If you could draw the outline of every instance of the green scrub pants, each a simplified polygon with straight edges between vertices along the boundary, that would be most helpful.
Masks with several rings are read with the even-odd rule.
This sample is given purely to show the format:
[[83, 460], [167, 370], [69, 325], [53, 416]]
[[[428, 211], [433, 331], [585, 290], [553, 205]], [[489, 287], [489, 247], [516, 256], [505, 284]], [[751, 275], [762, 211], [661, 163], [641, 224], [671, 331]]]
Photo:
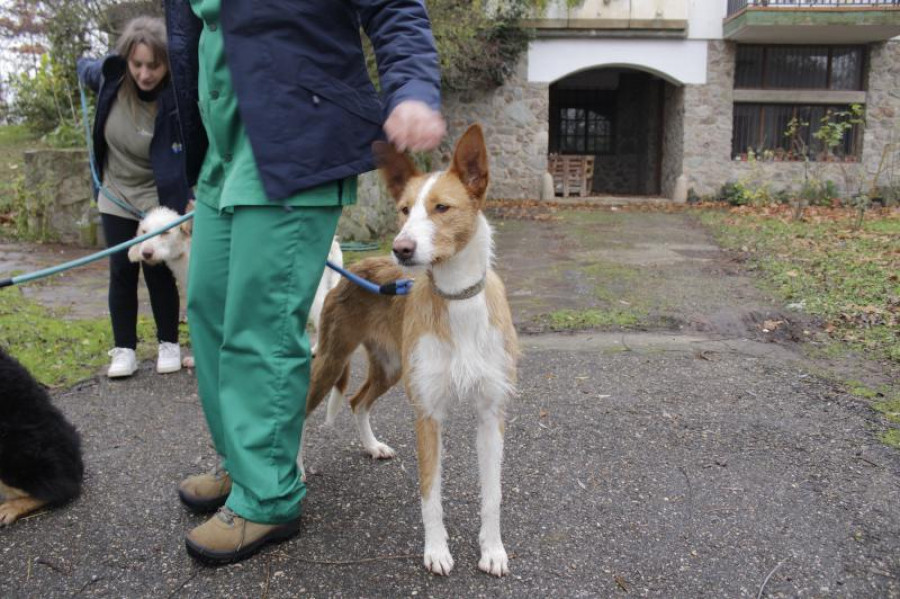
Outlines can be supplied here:
[[307, 317], [341, 212], [341, 207], [295, 207], [289, 211], [281, 206], [239, 206], [221, 212], [198, 201], [195, 211], [187, 307], [200, 397], [215, 448], [222, 457], [234, 484], [226, 505], [244, 519], [269, 525], [298, 518], [306, 491], [296, 464], [310, 373], [310, 347], [306, 331]]

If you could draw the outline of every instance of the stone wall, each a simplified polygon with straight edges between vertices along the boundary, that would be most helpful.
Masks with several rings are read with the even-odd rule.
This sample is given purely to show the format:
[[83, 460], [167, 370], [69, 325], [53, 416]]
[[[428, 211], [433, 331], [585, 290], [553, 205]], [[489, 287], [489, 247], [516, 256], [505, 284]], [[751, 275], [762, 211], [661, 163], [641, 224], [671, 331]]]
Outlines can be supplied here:
[[666, 82], [664, 97], [664, 121], [662, 162], [661, 191], [661, 196], [671, 198], [675, 191], [677, 178], [681, 175], [683, 166], [685, 140], [684, 135], [685, 89]]
[[443, 167], [449, 162], [453, 145], [470, 124], [480, 123], [484, 130], [490, 158], [491, 180], [488, 196], [492, 198], [539, 198], [543, 173], [547, 170], [549, 134], [549, 100], [548, 85], [527, 83], [526, 57], [524, 55], [513, 73], [505, 84], [497, 89], [480, 91], [444, 92], [443, 108], [448, 127], [448, 136], [435, 156], [435, 166]]
[[882, 171], [879, 176], [878, 184], [887, 185], [896, 177], [900, 176], [900, 172], [894, 172], [896, 162], [896, 169], [900, 170], [900, 158], [896, 144], [900, 144], [900, 132], [898, 128], [900, 113], [900, 41], [891, 41], [870, 46], [866, 112], [866, 126], [863, 142], [863, 164], [869, 181], [873, 180], [883, 156], [885, 160]]
[[87, 155], [85, 150], [42, 150], [25, 152], [25, 171], [26, 209], [29, 235], [43, 240], [63, 242], [86, 246], [95, 246], [101, 243], [96, 210], [92, 206], [93, 193]]
[[[687, 178], [687, 185], [700, 195], [713, 194], [727, 181], [733, 178], [731, 155], [731, 146], [733, 122], [733, 87], [735, 56], [735, 45], [722, 41], [710, 41], [708, 50], [707, 83], [703, 85], [688, 85], [683, 88], [683, 171]], [[676, 177], [681, 173], [666, 173]]]
[[397, 222], [397, 215], [393, 199], [389, 196], [377, 170], [359, 176], [358, 180], [357, 203], [344, 209], [338, 225], [337, 235], [341, 241], [358, 241], [362, 242], [377, 241], [382, 237], [395, 231]]

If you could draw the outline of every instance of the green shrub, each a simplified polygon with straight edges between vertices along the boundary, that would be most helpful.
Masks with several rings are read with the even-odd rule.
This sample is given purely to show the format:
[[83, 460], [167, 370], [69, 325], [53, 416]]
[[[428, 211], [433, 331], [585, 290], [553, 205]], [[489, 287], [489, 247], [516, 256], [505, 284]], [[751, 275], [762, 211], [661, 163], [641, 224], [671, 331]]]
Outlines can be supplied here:
[[723, 185], [719, 193], [718, 199], [723, 202], [727, 203], [734, 206], [741, 206], [749, 204], [749, 196], [746, 189], [742, 183], [731, 181]]

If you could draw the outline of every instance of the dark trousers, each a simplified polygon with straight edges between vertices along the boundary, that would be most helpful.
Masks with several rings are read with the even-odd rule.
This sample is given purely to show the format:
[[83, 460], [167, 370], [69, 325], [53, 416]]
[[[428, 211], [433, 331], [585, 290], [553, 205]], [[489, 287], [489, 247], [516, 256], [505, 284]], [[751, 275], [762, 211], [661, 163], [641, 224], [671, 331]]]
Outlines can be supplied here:
[[[128, 259], [126, 250], [110, 255], [110, 278], [108, 299], [114, 337], [115, 347], [135, 349], [137, 344], [138, 291], [139, 270], [143, 267], [144, 277], [148, 290], [159, 342], [178, 342], [179, 296], [176, 282], [169, 268], [164, 263], [153, 266], [141, 263], [132, 263]], [[108, 247], [130, 240], [137, 234], [138, 221], [101, 213], [102, 224], [106, 241]]]

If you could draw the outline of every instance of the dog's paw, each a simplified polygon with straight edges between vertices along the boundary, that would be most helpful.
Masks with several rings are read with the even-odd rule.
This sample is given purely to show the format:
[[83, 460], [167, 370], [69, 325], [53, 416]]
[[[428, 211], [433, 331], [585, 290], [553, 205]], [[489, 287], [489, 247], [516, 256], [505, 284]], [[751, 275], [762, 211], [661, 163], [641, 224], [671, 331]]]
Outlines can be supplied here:
[[11, 525], [22, 515], [23, 511], [15, 500], [11, 500], [4, 503], [0, 503], [0, 528]]
[[0, 504], [0, 528], [10, 525], [17, 519], [17, 515], [12, 513], [7, 507], [6, 504]]
[[483, 549], [478, 566], [480, 570], [489, 574], [499, 577], [509, 574], [508, 557], [504, 547], [501, 545], [497, 547]]
[[380, 442], [376, 442], [376, 443], [365, 448], [366, 452], [374, 459], [391, 459], [396, 456], [396, 452], [389, 446]]
[[426, 548], [424, 555], [424, 564], [425, 568], [434, 574], [446, 576], [450, 573], [454, 565], [453, 558], [448, 548], [445, 544], [444, 546], [430, 549]]

